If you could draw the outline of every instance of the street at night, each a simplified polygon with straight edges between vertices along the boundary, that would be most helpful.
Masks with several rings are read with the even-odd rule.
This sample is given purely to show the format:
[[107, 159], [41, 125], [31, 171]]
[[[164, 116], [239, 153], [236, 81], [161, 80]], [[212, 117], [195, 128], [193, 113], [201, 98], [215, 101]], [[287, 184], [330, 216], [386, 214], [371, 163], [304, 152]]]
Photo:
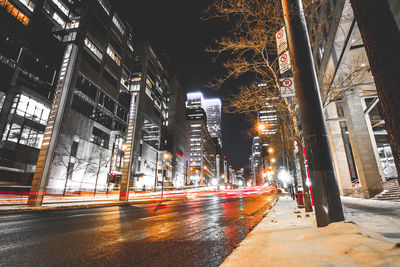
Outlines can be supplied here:
[[140, 0], [0, 0], [0, 267], [41, 266], [206, 266], [237, 267], [294, 266], [400, 266], [400, 0]]
[[0, 216], [0, 260], [0, 266], [218, 266], [235, 247], [262, 218], [273, 202], [273, 197], [269, 193], [261, 195], [219, 195], [142, 204], [99, 208], [6, 215]]

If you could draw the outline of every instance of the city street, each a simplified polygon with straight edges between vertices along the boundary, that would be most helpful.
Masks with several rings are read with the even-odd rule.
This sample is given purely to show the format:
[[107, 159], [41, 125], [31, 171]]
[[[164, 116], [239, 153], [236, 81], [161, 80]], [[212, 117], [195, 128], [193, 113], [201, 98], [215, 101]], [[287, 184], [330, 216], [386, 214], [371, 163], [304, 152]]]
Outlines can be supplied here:
[[100, 208], [59, 211], [52, 211], [0, 216], [0, 260], [0, 266], [191, 266], [218, 266], [233, 249], [261, 219], [274, 202], [271, 194], [255, 194], [249, 195], [240, 194], [232, 195], [228, 194], [167, 201], [161, 203], [141, 204]]

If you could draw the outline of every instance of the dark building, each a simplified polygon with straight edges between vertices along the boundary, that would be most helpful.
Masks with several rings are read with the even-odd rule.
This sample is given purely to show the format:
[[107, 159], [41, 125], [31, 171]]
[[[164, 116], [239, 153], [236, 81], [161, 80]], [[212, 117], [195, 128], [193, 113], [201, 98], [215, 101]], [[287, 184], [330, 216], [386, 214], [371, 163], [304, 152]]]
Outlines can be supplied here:
[[[154, 186], [157, 175], [157, 160], [161, 150], [170, 150], [182, 160], [174, 158], [174, 167], [166, 179], [172, 182], [175, 177], [183, 177], [183, 137], [173, 133], [173, 125], [184, 128], [180, 114], [184, 114], [184, 100], [178, 82], [170, 77], [148, 42], [134, 42], [130, 25], [120, 18], [106, 0], [49, 0], [45, 1], [0, 1], [1, 37], [0, 57], [2, 74], [0, 93], [0, 128], [2, 135], [0, 155], [0, 179], [12, 182], [30, 184], [33, 176], [32, 192], [63, 192], [103, 190], [128, 184], [133, 187]], [[175, 137], [168, 146], [168, 116], [171, 116], [171, 136]], [[172, 103], [170, 112], [168, 98]]]
[[[51, 104], [64, 50], [64, 46], [53, 33], [53, 29], [61, 28], [58, 21], [50, 14], [52, 9], [59, 8], [51, 1], [0, 1], [0, 131], [1, 135], [0, 148], [0, 181], [15, 184], [27, 184], [31, 183], [49, 114]], [[74, 6], [69, 4], [69, 9], [73, 14]]]
[[[383, 183], [388, 179], [397, 177], [393, 158], [386, 131], [384, 127], [385, 123], [380, 114], [379, 101], [363, 43], [358, 27], [354, 17], [352, 8], [348, 0], [325, 1], [313, 14], [308, 16], [308, 25], [313, 55], [322, 97], [335, 170], [340, 192], [343, 196], [350, 194], [354, 191], [353, 182], [360, 185], [355, 189], [361, 191], [364, 197], [369, 198], [383, 190]], [[400, 25], [400, 1], [390, 0], [388, 2], [399, 27]]]
[[168, 100], [169, 108], [168, 112], [167, 131], [167, 151], [171, 152], [172, 158], [172, 184], [176, 187], [180, 187], [185, 185], [185, 165], [184, 161], [185, 141], [186, 115], [183, 111], [187, 108], [185, 106], [186, 96], [185, 92], [176, 79], [173, 79], [171, 84], [170, 91], [168, 94]]

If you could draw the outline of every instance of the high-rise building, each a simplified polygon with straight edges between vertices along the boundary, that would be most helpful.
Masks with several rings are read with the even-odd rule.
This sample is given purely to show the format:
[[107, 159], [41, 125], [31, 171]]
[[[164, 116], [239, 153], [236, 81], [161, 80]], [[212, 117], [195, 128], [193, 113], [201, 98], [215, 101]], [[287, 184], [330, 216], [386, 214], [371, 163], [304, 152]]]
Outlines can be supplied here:
[[222, 142], [221, 123], [221, 100], [218, 98], [213, 98], [211, 99], [205, 99], [204, 102], [204, 107], [207, 117], [207, 127], [210, 134], [213, 138], [217, 138], [220, 145], [222, 146]]
[[260, 173], [260, 169], [262, 146], [259, 135], [253, 138], [252, 149], [252, 153], [250, 157], [250, 169], [252, 180], [252, 185], [257, 185], [261, 183], [261, 179], [259, 173]]
[[[134, 41], [130, 25], [119, 16], [107, 0], [45, 0], [41, 1], [0, 1], [0, 67], [2, 74], [0, 93], [0, 149], [0, 180], [32, 185], [32, 197], [40, 201], [43, 191], [55, 192], [104, 190], [113, 186], [154, 186], [157, 175], [157, 161], [160, 151], [169, 150], [182, 159], [184, 138], [179, 136], [169, 144], [167, 131], [169, 115], [173, 125], [183, 128], [185, 120], [176, 116], [184, 113], [184, 95], [178, 100], [173, 97], [179, 91], [176, 84], [159, 58], [147, 42]], [[166, 181], [172, 183], [177, 171], [183, 173], [183, 164], [175, 160], [167, 169]]]
[[186, 131], [185, 154], [185, 159], [187, 171], [187, 184], [202, 185], [210, 184], [212, 178], [215, 178], [216, 172], [216, 146], [208, 130], [207, 123], [206, 114], [203, 108], [204, 100], [202, 93], [187, 93], [186, 112]]

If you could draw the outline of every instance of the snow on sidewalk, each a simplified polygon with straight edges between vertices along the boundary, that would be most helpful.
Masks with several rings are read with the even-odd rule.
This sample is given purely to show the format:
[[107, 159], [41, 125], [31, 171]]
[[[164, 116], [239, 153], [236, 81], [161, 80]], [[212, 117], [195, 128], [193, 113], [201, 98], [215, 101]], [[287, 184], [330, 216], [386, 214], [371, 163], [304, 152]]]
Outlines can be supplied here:
[[396, 247], [395, 243], [373, 237], [366, 232], [362, 232], [356, 224], [348, 222], [333, 223], [323, 228], [316, 228], [315, 218], [312, 212], [308, 218], [304, 212], [297, 209], [294, 201], [286, 196], [280, 196], [276, 204], [268, 214], [225, 260], [221, 266], [332, 266], [344, 265], [355, 266], [400, 266], [400, 248]]
[[368, 199], [364, 199], [341, 196], [345, 218], [346, 220], [355, 222], [363, 231], [364, 228], [366, 232], [379, 233], [375, 236], [382, 239], [382, 236], [390, 239], [394, 242], [400, 243], [400, 203], [396, 202]]

